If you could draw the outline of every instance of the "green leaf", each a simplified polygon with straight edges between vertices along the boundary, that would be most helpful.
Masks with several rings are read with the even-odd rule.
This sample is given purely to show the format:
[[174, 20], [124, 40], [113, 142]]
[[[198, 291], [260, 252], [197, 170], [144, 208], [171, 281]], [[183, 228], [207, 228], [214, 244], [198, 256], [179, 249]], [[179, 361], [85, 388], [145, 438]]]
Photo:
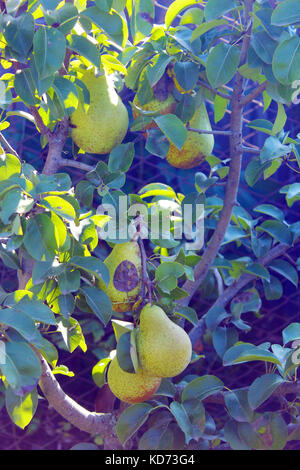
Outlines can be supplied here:
[[27, 223], [26, 230], [24, 238], [24, 245], [28, 252], [35, 260], [40, 261], [49, 261], [53, 260], [57, 246], [55, 234], [55, 229], [54, 225], [49, 217], [45, 214], [37, 214], [36, 216], [31, 218]]
[[118, 13], [113, 11], [109, 13], [99, 9], [95, 6], [93, 6], [88, 8], [80, 13], [80, 17], [86, 17], [92, 20], [93, 23], [104, 31], [105, 33], [109, 35], [112, 40], [123, 47], [125, 47], [127, 41], [128, 33], [125, 27], [125, 23], [123, 23], [122, 18]]
[[5, 343], [5, 361], [1, 365], [1, 370], [7, 381], [16, 395], [23, 396], [37, 386], [41, 373], [41, 369], [40, 362], [36, 354], [27, 343], [20, 341], [13, 341]]
[[184, 318], [194, 325], [195, 326], [197, 326], [199, 320], [198, 317], [197, 313], [193, 308], [184, 306], [177, 306], [176, 308], [175, 315], [177, 315]]
[[55, 10], [60, 2], [59, 0], [40, 0], [40, 2], [45, 9], [48, 10]]
[[30, 105], [34, 105], [38, 103], [38, 99], [35, 96], [35, 85], [30, 69], [24, 69], [16, 74], [14, 80], [14, 89], [17, 94], [26, 104]]
[[199, 75], [199, 69], [198, 65], [192, 62], [181, 62], [177, 61], [174, 66], [174, 72], [177, 80], [179, 84], [184, 90], [188, 91], [193, 89], [196, 85]]
[[39, 347], [43, 346], [42, 345], [42, 337], [38, 329], [37, 329], [34, 321], [28, 314], [16, 309], [12, 308], [5, 308], [0, 311], [0, 317], [1, 323], [10, 327], [14, 329], [25, 339], [29, 342]]
[[175, 401], [173, 401], [170, 405], [170, 410], [171, 412], [175, 418], [180, 429], [184, 432], [186, 441], [187, 445], [193, 438], [194, 433], [192, 424], [186, 411], [183, 405], [182, 404]]
[[155, 117], [154, 120], [158, 126], [168, 139], [180, 150], [183, 146], [187, 138], [187, 132], [186, 128], [181, 120], [176, 116], [172, 114], [167, 114], [157, 117]]
[[147, 68], [147, 74], [151, 88], [155, 85], [156, 85], [163, 75], [168, 65], [173, 59], [173, 57], [163, 53], [160, 53], [155, 56], [152, 60], [151, 64]]
[[209, 21], [216, 19], [225, 14], [236, 8], [236, 4], [235, 0], [222, 0], [222, 3], [218, 0], [208, 0], [204, 10], [206, 20]]
[[276, 374], [266, 374], [256, 378], [249, 388], [248, 393], [248, 398], [250, 407], [254, 410], [257, 408], [269, 398], [280, 384], [282, 384], [284, 381], [280, 375]]
[[5, 265], [6, 266], [11, 269], [15, 269], [16, 270], [21, 268], [20, 264], [19, 259], [16, 253], [12, 253], [8, 251], [7, 247], [5, 247], [0, 242], [0, 258]]
[[277, 80], [282, 84], [287, 86], [290, 85], [299, 78], [300, 72], [300, 39], [298, 36], [294, 36], [280, 43], [276, 49], [273, 58], [273, 72]]
[[257, 206], [253, 209], [256, 212], [262, 213], [274, 218], [280, 221], [283, 221], [285, 216], [284, 215], [283, 211], [280, 210], [280, 209], [273, 205], [269, 204], [261, 204]]
[[253, 263], [253, 264], [247, 266], [244, 271], [255, 276], [265, 280], [268, 282], [270, 282], [270, 275], [267, 269], [263, 266], [257, 263]]
[[96, 188], [95, 185], [91, 184], [90, 182], [83, 180], [76, 185], [75, 192], [75, 196], [83, 206], [88, 208], [92, 205], [93, 199], [93, 195]]
[[135, 373], [135, 368], [132, 360], [131, 353], [131, 331], [129, 331], [122, 334], [118, 341], [116, 353], [119, 366], [126, 372], [131, 373]]
[[111, 358], [103, 358], [93, 367], [92, 372], [92, 377], [94, 382], [97, 386], [101, 388], [105, 383], [106, 381], [106, 372], [107, 368], [111, 361]]
[[133, 5], [133, 9], [130, 26], [132, 36], [134, 40], [134, 44], [139, 42], [146, 36], [150, 35], [151, 32], [155, 14], [155, 8], [153, 2], [150, 0], [136, 0]]
[[291, 245], [293, 240], [291, 232], [288, 226], [282, 222], [275, 220], [268, 220], [264, 222], [259, 226], [255, 228], [257, 229], [255, 230], [266, 232], [275, 239], [284, 244]]
[[280, 365], [280, 361], [270, 352], [266, 350], [248, 343], [236, 344], [238, 345], [233, 346], [226, 351], [223, 357], [223, 365], [226, 366], [248, 362], [253, 361], [260, 361], [269, 362]]
[[234, 76], [237, 70], [239, 63], [239, 50], [236, 46], [223, 43], [220, 43], [212, 49], [207, 59], [206, 69], [208, 81], [213, 88], [218, 88], [228, 83]]
[[264, 31], [258, 31], [253, 34], [251, 41], [251, 45], [257, 55], [264, 63], [268, 64], [272, 64], [273, 55], [278, 43], [274, 40]]
[[277, 300], [281, 298], [283, 294], [283, 287], [281, 283], [278, 279], [278, 278], [272, 275], [270, 277], [270, 282], [267, 282], [263, 281], [264, 293], [267, 300]]
[[292, 341], [299, 340], [300, 338], [300, 323], [298, 323], [294, 322], [290, 324], [282, 331], [283, 343], [285, 345], [290, 342]]
[[139, 403], [128, 407], [124, 410], [120, 416], [116, 426], [116, 432], [119, 439], [123, 447], [125, 444], [146, 421], [153, 408], [150, 404], [144, 403]]
[[70, 259], [69, 262], [72, 265], [91, 273], [96, 276], [98, 280], [103, 280], [106, 285], [108, 285], [110, 276], [109, 271], [106, 265], [99, 259], [91, 256], [87, 257], [75, 256]]
[[100, 67], [100, 53], [96, 45], [89, 40], [83, 36], [75, 35], [70, 35], [68, 38], [68, 44], [70, 49], [76, 52], [87, 59], [93, 64], [97, 67]]
[[[197, 38], [203, 35], [209, 31], [222, 25], [227, 24], [227, 20], [212, 20], [214, 21], [205, 22], [196, 27], [196, 28], [193, 32], [191, 38], [191, 42], [195, 41]], [[200, 11], [202, 10], [197, 10]]]
[[167, 28], [169, 28], [171, 24], [178, 14], [183, 10], [188, 7], [196, 4], [203, 3], [201, 0], [197, 1], [198, 0], [175, 0], [169, 6], [165, 16], [165, 24]]
[[74, 220], [76, 216], [76, 214], [73, 206], [66, 200], [58, 196], [46, 196], [40, 201], [39, 205], [48, 209], [54, 212], [58, 215], [64, 219], [69, 220]]
[[57, 276], [59, 288], [61, 292], [61, 294], [65, 295], [72, 292], [76, 292], [79, 289], [80, 285], [80, 271], [78, 270], [74, 270], [69, 266], [64, 266], [64, 268]]
[[60, 321], [57, 322], [57, 329], [62, 335], [63, 340], [69, 352], [71, 353], [79, 346], [83, 352], [86, 352], [87, 348], [82, 331], [81, 327], [78, 321], [71, 317], [67, 318], [67, 319], [62, 317]]
[[239, 422], [248, 422], [252, 420], [253, 416], [253, 412], [249, 405], [248, 398], [248, 389], [241, 389], [239, 390], [232, 391], [224, 393], [224, 399], [227, 410], [230, 416], [234, 419]]
[[69, 80], [60, 76], [56, 76], [52, 85], [52, 87], [56, 94], [62, 107], [67, 111], [68, 117], [77, 109], [78, 103], [78, 92], [76, 86]]
[[182, 402], [196, 398], [200, 400], [204, 400], [207, 397], [215, 393], [221, 392], [224, 386], [223, 382], [218, 378], [212, 375], [204, 375], [200, 377], [193, 380], [185, 386], [182, 392], [181, 398]]
[[134, 144], [131, 142], [125, 144], [121, 144], [115, 147], [110, 153], [108, 163], [108, 169], [113, 172], [118, 171], [127, 172], [131, 166], [134, 156]]
[[10, 17], [6, 22], [3, 29], [3, 33], [7, 43], [13, 50], [17, 52], [20, 58], [24, 60], [32, 45], [34, 33], [34, 20], [33, 16], [29, 13], [25, 13], [15, 18]]
[[299, 23], [300, 19], [300, 6], [298, 0], [287, 0], [280, 2], [273, 12], [271, 20], [272, 24], [278, 26], [284, 26], [296, 23]]
[[291, 264], [284, 260], [276, 259], [269, 263], [269, 267], [287, 279], [297, 287], [298, 285], [298, 274], [296, 270]]
[[155, 272], [155, 279], [158, 281], [165, 279], [170, 276], [174, 277], [179, 278], [185, 274], [184, 266], [179, 263], [175, 262], [164, 262], [158, 266]]
[[102, 323], [106, 326], [110, 319], [112, 314], [112, 306], [111, 302], [109, 298], [105, 292], [95, 287], [83, 286], [80, 290], [82, 291], [85, 297], [87, 303], [92, 310]]
[[44, 16], [48, 25], [49, 26], [53, 26], [54, 23], [59, 24], [58, 29], [60, 31], [64, 34], [68, 34], [72, 30], [76, 23], [78, 18], [78, 12], [77, 8], [69, 3], [66, 3], [56, 10], [50, 10], [44, 11]]
[[66, 41], [64, 35], [57, 29], [49, 27], [49, 28], [42, 27], [35, 32], [33, 43], [34, 59], [40, 78], [42, 79], [51, 75], [61, 67], [65, 56], [66, 48]]
[[41, 300], [29, 299], [25, 295], [22, 299], [14, 298], [10, 296], [5, 300], [5, 306], [11, 306], [15, 310], [30, 317], [35, 321], [40, 322], [51, 325], [56, 325], [55, 317], [51, 309], [45, 304]]
[[238, 334], [235, 328], [221, 327], [216, 327], [214, 331], [213, 330], [213, 335], [212, 337], [214, 349], [215, 349], [219, 357], [222, 358], [227, 349], [228, 349], [235, 344], [238, 340]]
[[27, 393], [23, 396], [16, 395], [11, 387], [7, 387], [5, 394], [6, 408], [9, 415], [12, 421], [19, 427], [23, 429], [29, 424], [33, 417], [37, 408], [38, 402], [38, 394], [36, 389], [33, 390]]
[[66, 318], [67, 318], [73, 314], [75, 307], [75, 300], [72, 294], [70, 292], [69, 294], [61, 295], [58, 298], [58, 303], [60, 311], [61, 314]]

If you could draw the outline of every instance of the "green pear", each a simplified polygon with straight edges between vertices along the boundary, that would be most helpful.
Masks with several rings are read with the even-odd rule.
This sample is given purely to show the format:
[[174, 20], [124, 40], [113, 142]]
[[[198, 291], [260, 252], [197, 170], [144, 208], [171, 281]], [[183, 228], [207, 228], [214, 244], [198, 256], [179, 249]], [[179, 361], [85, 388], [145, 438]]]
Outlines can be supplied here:
[[137, 373], [130, 373], [126, 372], [120, 367], [116, 355], [109, 366], [107, 377], [107, 381], [110, 389], [114, 395], [124, 402], [132, 404], [142, 402], [150, 399], [160, 386], [161, 378], [150, 376], [140, 368], [138, 369]]
[[139, 295], [141, 284], [141, 261], [140, 250], [137, 242], [127, 242], [120, 244], [115, 244], [111, 252], [103, 263], [108, 267], [110, 275], [110, 280], [107, 287], [102, 280], [98, 281], [98, 286], [106, 292], [112, 303], [112, 307], [115, 312], [123, 312], [130, 311], [137, 300]]
[[86, 86], [90, 94], [90, 104], [85, 104], [79, 103], [78, 107], [71, 116], [71, 122], [73, 126], [72, 133], [72, 138], [76, 145], [87, 153], [104, 154], [109, 153], [114, 147], [122, 142], [127, 132], [129, 121], [128, 113], [126, 108], [116, 91], [112, 80], [110, 76], [106, 74], [96, 77], [94, 69], [89, 69], [85, 71], [80, 79]]
[[[214, 136], [211, 134], [202, 134], [192, 131], [188, 131], [186, 140], [180, 151], [171, 141], [170, 144], [169, 150], [166, 157], [168, 162], [174, 167], [182, 169], [189, 169], [197, 166], [204, 161], [206, 157], [212, 153], [214, 146]], [[212, 129], [204, 102], [196, 110], [192, 118], [189, 123], [189, 127], [195, 129], [207, 131], [211, 131]]]
[[162, 377], [172, 377], [181, 373], [191, 361], [192, 347], [188, 334], [178, 325], [171, 321], [162, 309], [158, 306], [148, 304], [141, 310], [140, 319], [139, 330], [137, 334], [137, 349], [140, 366], [144, 371], [150, 375]]

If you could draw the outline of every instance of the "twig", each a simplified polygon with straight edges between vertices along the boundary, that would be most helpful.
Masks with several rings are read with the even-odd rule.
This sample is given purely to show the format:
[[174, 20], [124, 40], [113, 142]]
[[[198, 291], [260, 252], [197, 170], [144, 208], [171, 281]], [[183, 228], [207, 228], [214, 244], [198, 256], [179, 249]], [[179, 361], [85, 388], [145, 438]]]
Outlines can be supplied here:
[[59, 161], [59, 166], [62, 167], [70, 167], [77, 168], [81, 170], [89, 172], [90, 171], [94, 170], [94, 167], [92, 166], [76, 160], [72, 160], [64, 158], [61, 158]]
[[216, 89], [215, 89], [210, 85], [206, 82], [201, 80], [198, 80], [198, 84], [202, 86], [210, 91], [216, 95], [217, 95], [225, 99], [230, 100], [232, 99], [232, 95], [231, 95], [221, 92]]
[[261, 150], [260, 149], [250, 148], [252, 147], [241, 146], [241, 149], [243, 153], [247, 153], [260, 154], [261, 152]]
[[209, 131], [210, 130], [201, 130], [189, 127], [190, 126], [186, 126], [187, 130], [198, 133], [199, 134], [207, 134], [222, 135], [226, 135], [230, 136], [232, 135], [232, 131], [213, 130]]
[[[224, 292], [222, 296], [217, 299], [213, 306], [214, 307], [220, 306], [225, 307], [234, 296], [243, 288], [249, 283], [257, 278], [255, 275], [243, 274], [240, 278], [233, 282]], [[285, 254], [291, 247], [287, 245], [283, 244], [278, 244], [273, 248], [264, 256], [258, 259], [256, 262], [264, 266], [268, 265], [272, 260], [277, 258]], [[300, 242], [300, 238], [298, 238], [295, 243], [297, 244]]]
[[6, 150], [11, 154], [12, 154], [18, 158], [21, 162], [21, 159], [17, 152], [14, 149], [6, 139], [2, 133], [1, 131], [0, 134], [0, 141], [3, 145], [5, 149]]
[[241, 100], [241, 104], [243, 107], [249, 104], [256, 98], [264, 92], [266, 88], [267, 82], [264, 82], [261, 84], [251, 92], [247, 95], [243, 96], [243, 97]]

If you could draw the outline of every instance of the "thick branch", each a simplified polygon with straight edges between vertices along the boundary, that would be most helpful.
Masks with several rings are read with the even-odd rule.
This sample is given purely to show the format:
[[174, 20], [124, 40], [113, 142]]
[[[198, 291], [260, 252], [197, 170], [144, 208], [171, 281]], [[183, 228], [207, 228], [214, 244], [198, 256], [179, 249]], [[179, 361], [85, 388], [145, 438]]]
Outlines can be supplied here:
[[48, 139], [49, 147], [47, 156], [43, 171], [44, 174], [49, 175], [55, 174], [61, 166], [62, 152], [65, 143], [68, 136], [68, 127], [69, 125], [67, 117], [63, 117], [65, 118], [58, 124], [58, 128], [56, 132], [48, 135]]
[[52, 407], [64, 418], [79, 429], [91, 434], [102, 434], [106, 443], [106, 448], [116, 449], [117, 448], [121, 448], [120, 444], [115, 435], [112, 431], [115, 427], [117, 421], [117, 417], [114, 413], [106, 414], [91, 412], [87, 410], [77, 403], [62, 390], [46, 361], [39, 353], [38, 355], [41, 363], [42, 371], [39, 384], [44, 396]]
[[92, 166], [76, 160], [67, 159], [65, 158], [61, 158], [59, 161], [59, 166], [62, 167], [70, 167], [77, 168], [77, 169], [89, 172], [95, 169], [94, 168], [93, 166]]

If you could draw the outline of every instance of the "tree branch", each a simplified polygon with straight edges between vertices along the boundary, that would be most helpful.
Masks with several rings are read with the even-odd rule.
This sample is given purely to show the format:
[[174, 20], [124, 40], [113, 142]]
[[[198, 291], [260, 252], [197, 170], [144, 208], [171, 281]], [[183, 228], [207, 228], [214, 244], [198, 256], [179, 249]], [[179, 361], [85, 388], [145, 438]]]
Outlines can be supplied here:
[[253, 91], [246, 95], [245, 94], [241, 100], [241, 105], [244, 107], [249, 104], [256, 98], [264, 92], [266, 88], [267, 82], [265, 81], [256, 88]]
[[64, 418], [79, 429], [91, 434], [100, 434], [104, 436], [105, 449], [121, 449], [122, 447], [114, 432], [112, 432], [116, 424], [119, 412], [107, 414], [91, 412], [85, 409], [66, 394], [64, 393], [46, 361], [38, 352], [37, 354], [41, 362], [42, 372], [39, 383], [39, 384], [44, 396], [50, 405]]
[[186, 126], [187, 130], [190, 131], [195, 132], [199, 134], [205, 134], [222, 135], [226, 135], [231, 136], [232, 134], [232, 132], [230, 131], [214, 130], [208, 131], [210, 130], [201, 130], [189, 127], [190, 126]]
[[[217, 227], [199, 263], [196, 267], [194, 273], [195, 281], [186, 280], [182, 288], [190, 294], [180, 302], [183, 305], [188, 305], [191, 299], [203, 281], [221, 246], [227, 229], [230, 223], [234, 206], [237, 204], [237, 194], [239, 185], [241, 168], [241, 162], [243, 153], [241, 148], [242, 142], [242, 125], [243, 107], [241, 104], [241, 98], [243, 93], [244, 83], [244, 78], [237, 72], [233, 91], [231, 99], [231, 127], [232, 134], [230, 137], [230, 165], [223, 207], [218, 222]], [[246, 59], [252, 30], [251, 14], [255, 0], [245, 0], [245, 16], [244, 23], [247, 30], [243, 40], [240, 57], [240, 65], [242, 65]]]
[[67, 159], [65, 158], [61, 158], [59, 161], [59, 166], [62, 167], [70, 167], [77, 168], [77, 169], [89, 172], [95, 169], [94, 168], [93, 166], [92, 166], [76, 160]]
[[202, 80], [198, 80], [198, 84], [207, 89], [216, 95], [217, 95], [221, 97], [230, 101], [232, 97], [231, 95], [221, 92], [215, 89], [206, 82]]

